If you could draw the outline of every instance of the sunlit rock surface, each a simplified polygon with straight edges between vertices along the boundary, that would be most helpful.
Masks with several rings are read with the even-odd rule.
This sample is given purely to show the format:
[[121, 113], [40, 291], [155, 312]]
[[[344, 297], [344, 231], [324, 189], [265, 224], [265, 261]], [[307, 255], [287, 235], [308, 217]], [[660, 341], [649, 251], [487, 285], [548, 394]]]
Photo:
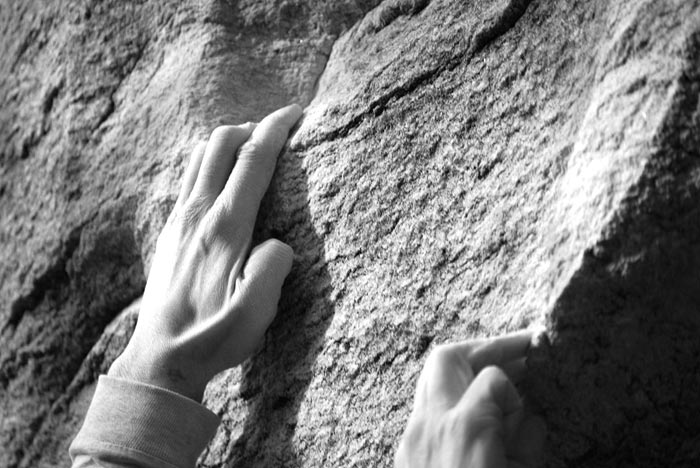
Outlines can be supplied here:
[[428, 351], [437, 343], [545, 324], [549, 335], [531, 352], [527, 397], [547, 418], [550, 433], [545, 464], [551, 467], [697, 466], [700, 461], [700, 171], [700, 5], [691, 1], [392, 1], [142, 2], [11, 2], [0, 5], [0, 448], [0, 467], [44, 467], [68, 464], [66, 450], [82, 419], [97, 379], [125, 345], [136, 319], [141, 294], [154, 241], [174, 201], [189, 152], [215, 125], [255, 120], [293, 100], [307, 107], [302, 121], [283, 156], [262, 210], [257, 238], [278, 237], [293, 246], [297, 258], [276, 319], [260, 352], [241, 368], [219, 375], [207, 390], [206, 402], [224, 421], [199, 463], [203, 466], [269, 467], [388, 466], [409, 413], [416, 379]]

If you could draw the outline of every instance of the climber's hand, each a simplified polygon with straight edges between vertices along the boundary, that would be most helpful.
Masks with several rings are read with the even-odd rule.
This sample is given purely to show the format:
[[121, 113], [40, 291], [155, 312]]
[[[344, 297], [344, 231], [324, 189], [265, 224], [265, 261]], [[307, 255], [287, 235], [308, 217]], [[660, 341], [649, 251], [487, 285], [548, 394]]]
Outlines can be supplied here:
[[283, 281], [291, 269], [293, 253], [290, 247], [277, 240], [269, 240], [250, 250], [251, 238], [260, 202], [269, 184], [279, 154], [291, 129], [301, 115], [301, 107], [294, 105], [276, 111], [257, 124], [218, 127], [211, 135], [206, 145], [200, 145], [192, 155], [177, 202], [158, 240], [134, 335], [123, 353], [110, 369], [109, 374], [160, 386], [200, 401], [207, 382], [217, 373], [242, 362], [254, 351], [275, 314]]
[[480, 468], [515, 468], [534, 467], [539, 457], [545, 438], [544, 422], [540, 418], [525, 415], [522, 401], [510, 379], [517, 381], [525, 372], [525, 355], [532, 336], [530, 332], [521, 332], [494, 339], [470, 341], [438, 346], [430, 355], [418, 380], [413, 411], [395, 457], [395, 467], [400, 468], [408, 467], [435, 468], [459, 467]]

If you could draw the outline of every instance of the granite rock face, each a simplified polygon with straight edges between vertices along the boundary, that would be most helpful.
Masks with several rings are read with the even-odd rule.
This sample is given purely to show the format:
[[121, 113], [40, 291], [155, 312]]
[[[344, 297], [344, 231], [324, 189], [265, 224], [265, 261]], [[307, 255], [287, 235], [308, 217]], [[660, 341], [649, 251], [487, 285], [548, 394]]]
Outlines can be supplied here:
[[545, 324], [548, 337], [530, 353], [531, 374], [523, 389], [548, 420], [550, 432], [545, 464], [550, 467], [695, 466], [700, 462], [700, 188], [700, 4], [686, 1], [395, 1], [139, 2], [10, 2], [0, 7], [0, 303], [0, 467], [67, 465], [66, 448], [81, 422], [97, 378], [123, 349], [134, 326], [154, 241], [173, 203], [189, 152], [215, 125], [255, 120], [293, 100], [306, 106], [304, 118], [281, 158], [255, 234], [260, 239], [275, 236], [294, 246], [296, 262], [263, 349], [242, 367], [218, 375], [204, 399], [224, 420], [200, 462], [200, 466], [389, 466], [410, 409], [417, 375], [433, 344]]

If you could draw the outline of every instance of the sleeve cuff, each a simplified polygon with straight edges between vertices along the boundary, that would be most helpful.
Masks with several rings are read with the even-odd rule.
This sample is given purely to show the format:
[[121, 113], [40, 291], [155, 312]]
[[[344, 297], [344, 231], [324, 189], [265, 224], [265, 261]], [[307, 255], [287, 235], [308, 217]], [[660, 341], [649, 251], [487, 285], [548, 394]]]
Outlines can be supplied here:
[[220, 421], [216, 415], [203, 406], [188, 398], [168, 390], [148, 384], [101, 375], [96, 390], [82, 427], [70, 448], [70, 456], [88, 455], [97, 460], [111, 461], [122, 460], [132, 460], [159, 467], [194, 467], [197, 459], [215, 433]]

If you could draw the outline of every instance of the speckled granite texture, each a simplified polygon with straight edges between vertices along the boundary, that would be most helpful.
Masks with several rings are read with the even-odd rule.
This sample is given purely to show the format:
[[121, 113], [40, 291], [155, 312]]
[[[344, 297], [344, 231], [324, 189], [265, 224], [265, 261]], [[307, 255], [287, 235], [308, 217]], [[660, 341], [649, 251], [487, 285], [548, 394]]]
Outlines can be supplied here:
[[189, 152], [215, 125], [255, 120], [293, 100], [305, 106], [305, 116], [280, 161], [259, 222], [257, 237], [277, 236], [293, 246], [297, 257], [277, 317], [260, 352], [241, 368], [220, 374], [207, 390], [206, 403], [224, 418], [219, 432], [199, 461], [202, 467], [388, 467], [409, 412], [416, 378], [428, 351], [437, 343], [544, 324], [549, 336], [530, 354], [531, 375], [523, 390], [549, 421], [547, 467], [699, 467], [700, 463], [700, 3], [684, 0], [566, 1], [319, 1], [307, 0], [140, 2], [101, 1], [11, 0], [0, 5], [0, 448], [0, 466], [10, 468], [67, 465], [67, 447], [82, 419], [97, 377], [123, 349], [135, 322], [141, 293], [155, 239], [174, 201]]

